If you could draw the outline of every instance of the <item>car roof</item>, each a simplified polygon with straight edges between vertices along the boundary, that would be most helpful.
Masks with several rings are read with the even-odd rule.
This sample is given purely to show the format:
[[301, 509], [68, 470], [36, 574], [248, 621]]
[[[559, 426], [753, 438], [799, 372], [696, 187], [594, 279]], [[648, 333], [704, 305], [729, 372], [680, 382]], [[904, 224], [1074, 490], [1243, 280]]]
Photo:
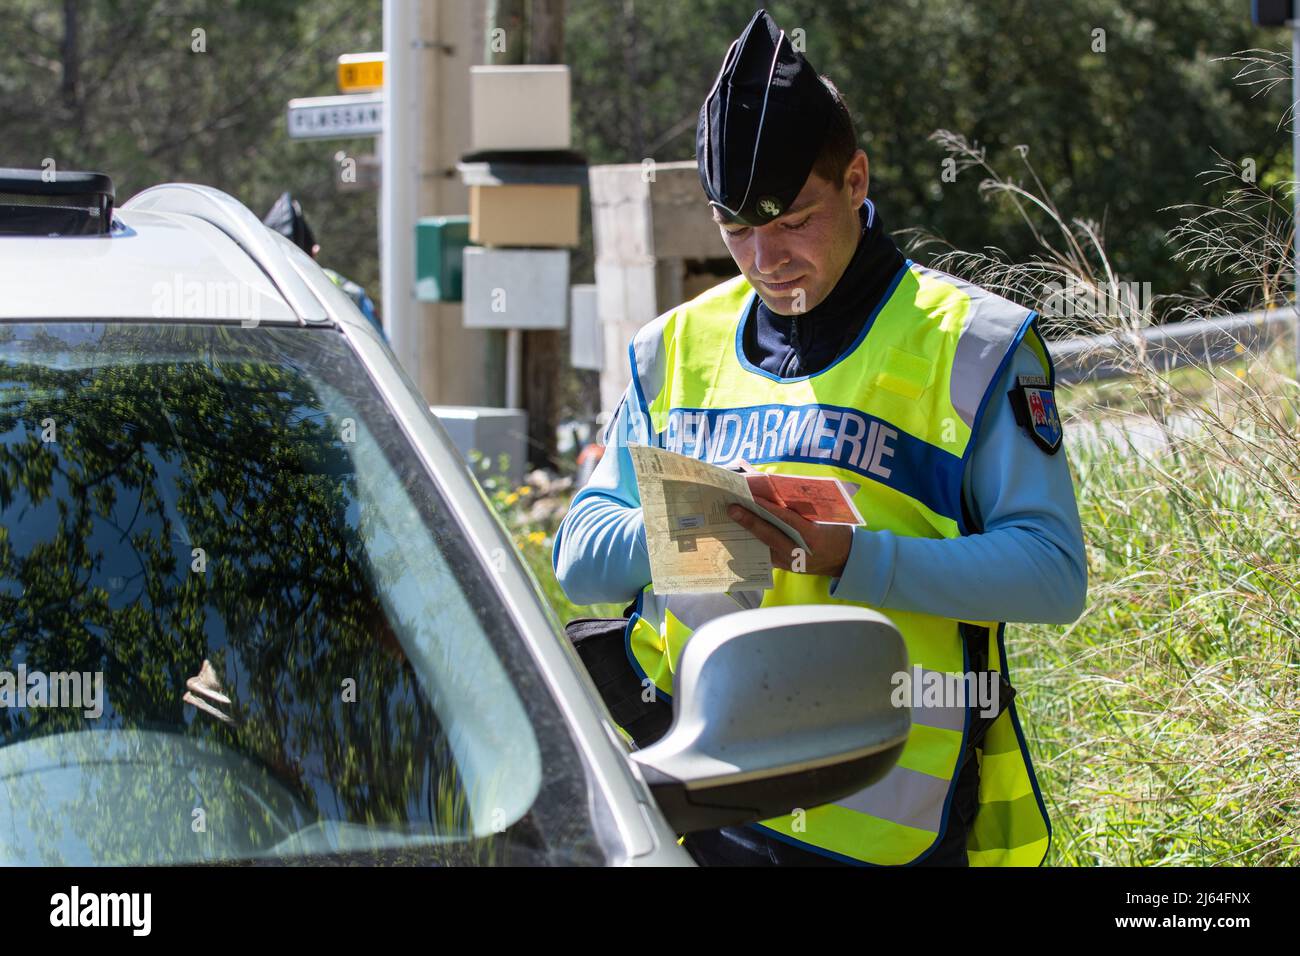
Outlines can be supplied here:
[[125, 227], [108, 236], [33, 237], [0, 237], [0, 279], [6, 292], [0, 299], [0, 314], [8, 318], [46, 319], [87, 318], [117, 319], [216, 318], [297, 322], [297, 315], [257, 263], [215, 226], [189, 215], [141, 211], [117, 214], [117, 221]]
[[113, 211], [113, 228], [105, 235], [44, 237], [0, 235], [0, 321], [60, 319], [182, 321], [254, 321], [272, 324], [367, 324], [358, 311], [338, 307], [338, 299], [328, 295], [329, 280], [306, 254], [263, 225], [246, 207], [220, 190], [192, 184], [168, 184], [147, 189]]

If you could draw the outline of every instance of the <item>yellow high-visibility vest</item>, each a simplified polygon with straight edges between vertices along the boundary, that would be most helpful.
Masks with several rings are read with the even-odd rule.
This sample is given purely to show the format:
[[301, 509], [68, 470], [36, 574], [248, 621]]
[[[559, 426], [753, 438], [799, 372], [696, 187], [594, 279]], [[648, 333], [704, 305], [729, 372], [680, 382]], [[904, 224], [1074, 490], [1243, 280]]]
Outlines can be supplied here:
[[[764, 472], [841, 478], [859, 485], [853, 500], [868, 527], [900, 535], [947, 539], [974, 532], [962, 503], [962, 476], [993, 391], [1023, 339], [1038, 356], [1051, 383], [1055, 373], [1030, 311], [964, 281], [907, 261], [850, 349], [820, 373], [784, 380], [747, 362], [742, 345], [742, 326], [754, 303], [754, 292], [743, 276], [724, 282], [642, 327], [629, 347], [634, 387], [625, 440], [640, 441], [723, 465], [742, 458]], [[806, 849], [856, 864], [902, 865], [918, 861], [938, 845], [947, 827], [972, 714], [963, 706], [913, 706], [910, 736], [896, 766], [876, 783], [842, 800], [760, 822], [771, 834]], [[1013, 701], [989, 728], [976, 755], [980, 762], [979, 806], [967, 844], [970, 865], [1041, 865], [1052, 832]], [[671, 698], [675, 665], [690, 634], [707, 620], [740, 607], [730, 594], [658, 596], [648, 583], [640, 595], [626, 632], [629, 658], [641, 677]], [[1001, 621], [964, 622], [922, 613], [877, 608], [893, 620], [905, 640], [911, 666], [927, 678], [959, 680], [971, 670], [966, 638], [986, 642], [989, 667], [1007, 673]], [[774, 587], [762, 593], [761, 605], [853, 603], [830, 596], [831, 577], [774, 570]]]

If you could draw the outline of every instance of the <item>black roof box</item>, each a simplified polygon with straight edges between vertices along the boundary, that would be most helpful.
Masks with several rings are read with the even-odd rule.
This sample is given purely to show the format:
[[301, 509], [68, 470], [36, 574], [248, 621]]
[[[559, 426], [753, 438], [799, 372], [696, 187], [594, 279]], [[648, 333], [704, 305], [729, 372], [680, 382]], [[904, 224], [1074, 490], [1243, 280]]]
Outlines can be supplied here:
[[110, 232], [115, 192], [111, 178], [106, 173], [0, 168], [0, 235], [53, 236], [106, 234]]

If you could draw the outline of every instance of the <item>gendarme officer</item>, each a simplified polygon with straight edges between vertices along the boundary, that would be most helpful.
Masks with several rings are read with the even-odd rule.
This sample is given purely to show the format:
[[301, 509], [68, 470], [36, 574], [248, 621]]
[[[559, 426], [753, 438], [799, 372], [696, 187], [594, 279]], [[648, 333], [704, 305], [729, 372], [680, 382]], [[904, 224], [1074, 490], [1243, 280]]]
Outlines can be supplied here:
[[[692, 631], [714, 616], [748, 605], [851, 603], [886, 612], [905, 638], [911, 663], [930, 676], [993, 672], [1006, 692], [995, 718], [974, 707], [913, 706], [911, 735], [898, 763], [881, 781], [841, 801], [752, 825], [686, 836], [685, 845], [702, 863], [1040, 865], [1048, 850], [1051, 827], [1007, 680], [1004, 621], [1069, 623], [1082, 612], [1088, 586], [1084, 545], [1054, 397], [1054, 369], [1033, 312], [971, 284], [905, 259], [887, 234], [868, 192], [868, 164], [843, 101], [762, 10], [730, 47], [699, 114], [696, 154], [704, 193], [740, 274], [643, 326], [629, 346], [630, 385], [604, 437], [608, 450], [562, 522], [552, 555], [560, 584], [575, 603], [636, 600], [625, 634], [629, 667], [670, 699], [675, 662]], [[855, 502], [866, 526], [817, 524], [765, 502], [800, 531], [809, 547], [795, 567], [794, 544], [771, 524], [740, 508], [734, 519], [771, 547], [775, 586], [757, 595], [658, 595], [654, 592], [628, 439], [725, 465], [742, 458], [766, 472], [836, 477], [856, 484]]]

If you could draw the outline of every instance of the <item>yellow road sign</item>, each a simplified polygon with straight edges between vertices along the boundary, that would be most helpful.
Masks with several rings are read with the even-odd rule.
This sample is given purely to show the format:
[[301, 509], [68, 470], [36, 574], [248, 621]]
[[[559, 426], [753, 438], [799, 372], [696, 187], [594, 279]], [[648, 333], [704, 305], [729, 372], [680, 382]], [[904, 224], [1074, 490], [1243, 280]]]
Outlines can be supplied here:
[[385, 55], [381, 52], [342, 54], [338, 59], [338, 83], [340, 91], [346, 93], [364, 92], [381, 90], [383, 85], [383, 70]]

